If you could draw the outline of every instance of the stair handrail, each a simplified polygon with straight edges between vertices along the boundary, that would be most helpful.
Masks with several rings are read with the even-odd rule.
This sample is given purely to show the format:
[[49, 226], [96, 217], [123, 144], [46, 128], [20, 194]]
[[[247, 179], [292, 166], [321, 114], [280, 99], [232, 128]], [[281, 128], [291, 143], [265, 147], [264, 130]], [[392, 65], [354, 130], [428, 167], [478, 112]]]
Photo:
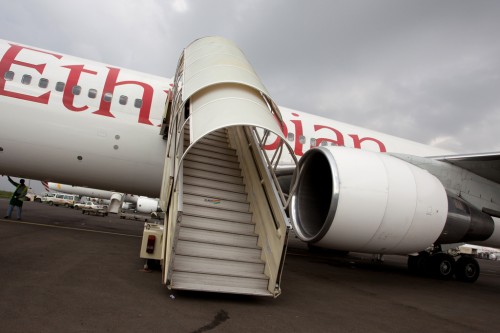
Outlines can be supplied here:
[[[165, 226], [165, 241], [163, 250], [165, 263], [168, 270], [163, 270], [163, 280], [166, 285], [171, 278], [175, 249], [175, 240], [178, 236], [179, 229], [177, 225], [180, 221], [182, 206], [182, 200], [174, 199], [173, 192], [179, 193], [177, 178], [179, 166], [183, 162], [179, 162], [180, 152], [183, 148], [183, 139], [185, 122], [183, 118], [185, 105], [182, 99], [184, 68], [184, 52], [180, 56], [174, 79], [171, 96], [172, 100], [168, 131], [166, 158], [172, 166], [168, 170], [169, 174], [164, 174], [164, 178], [168, 177], [171, 183], [172, 177], [175, 182], [168, 184], [172, 186], [168, 191], [172, 190], [166, 200], [166, 211], [164, 224]], [[177, 203], [177, 207], [171, 206]], [[162, 191], [165, 190], [162, 186]]]

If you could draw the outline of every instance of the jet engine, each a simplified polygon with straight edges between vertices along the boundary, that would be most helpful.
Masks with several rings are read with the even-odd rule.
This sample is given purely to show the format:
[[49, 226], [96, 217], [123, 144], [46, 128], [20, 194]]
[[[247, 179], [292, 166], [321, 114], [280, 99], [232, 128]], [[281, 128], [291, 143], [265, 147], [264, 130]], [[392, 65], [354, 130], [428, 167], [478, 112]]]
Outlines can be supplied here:
[[154, 199], [142, 196], [137, 199], [136, 208], [137, 211], [143, 213], [148, 213], [157, 212], [159, 209], [159, 203], [158, 199]]
[[448, 205], [446, 191], [438, 179], [426, 171], [389, 155], [342, 147], [321, 147], [308, 151], [300, 160], [298, 170], [300, 170], [297, 187], [291, 201], [290, 214], [295, 231], [300, 239], [320, 247], [346, 251], [405, 254], [420, 251], [432, 245], [442, 232], [447, 218]]
[[434, 244], [479, 241], [488, 239], [494, 231], [494, 222], [491, 217], [460, 198], [446, 192], [439, 180], [427, 171], [387, 154], [370, 152], [342, 147], [321, 147], [308, 151], [299, 162], [299, 174], [297, 188], [290, 203], [290, 216], [296, 233], [300, 239], [316, 246], [344, 251], [404, 254], [421, 251]]

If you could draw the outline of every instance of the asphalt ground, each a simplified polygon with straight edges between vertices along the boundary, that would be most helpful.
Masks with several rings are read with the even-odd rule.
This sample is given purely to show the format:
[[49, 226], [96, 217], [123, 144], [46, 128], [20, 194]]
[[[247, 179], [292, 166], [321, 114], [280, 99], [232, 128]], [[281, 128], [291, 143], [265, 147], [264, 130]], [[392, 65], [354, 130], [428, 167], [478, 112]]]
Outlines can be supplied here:
[[382, 264], [373, 262], [370, 255], [352, 254], [346, 257], [335, 257], [327, 253], [310, 253], [302, 243], [291, 237], [282, 282], [282, 295], [275, 299], [237, 295], [171, 291], [161, 284], [161, 271], [145, 272], [139, 254], [143, 223], [131, 220], [122, 220], [115, 216], [102, 217], [82, 215], [80, 211], [30, 202], [24, 204], [23, 221], [3, 219], [9, 201], [0, 198], [0, 332], [455, 332], [500, 332], [500, 262], [480, 260], [482, 274], [476, 283], [470, 284], [454, 281], [443, 281], [410, 275], [406, 268], [406, 257], [385, 256]]

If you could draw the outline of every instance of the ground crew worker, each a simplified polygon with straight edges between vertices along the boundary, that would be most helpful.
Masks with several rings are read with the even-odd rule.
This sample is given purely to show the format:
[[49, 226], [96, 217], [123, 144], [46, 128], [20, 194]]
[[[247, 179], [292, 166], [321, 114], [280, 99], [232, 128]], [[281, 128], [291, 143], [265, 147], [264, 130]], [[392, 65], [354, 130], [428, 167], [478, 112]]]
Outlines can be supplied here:
[[20, 184], [14, 181], [8, 176], [7, 178], [12, 185], [16, 187], [16, 189], [12, 195], [5, 218], [10, 218], [14, 207], [17, 207], [17, 220], [21, 220], [21, 214], [23, 202], [27, 195], [28, 189], [26, 185], [24, 185], [25, 181], [24, 179], [20, 179]]

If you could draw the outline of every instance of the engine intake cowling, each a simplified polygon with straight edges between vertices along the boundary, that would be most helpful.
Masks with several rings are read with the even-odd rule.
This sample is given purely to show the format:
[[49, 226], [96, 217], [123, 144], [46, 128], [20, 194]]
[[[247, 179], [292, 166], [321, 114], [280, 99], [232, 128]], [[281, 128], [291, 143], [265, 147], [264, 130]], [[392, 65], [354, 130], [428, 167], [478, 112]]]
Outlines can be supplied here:
[[136, 210], [139, 212], [144, 213], [150, 213], [159, 211], [159, 203], [158, 199], [156, 199], [145, 197], [139, 197], [137, 200], [136, 206]]
[[439, 180], [426, 171], [389, 155], [341, 147], [321, 147], [308, 151], [299, 162], [300, 173], [296, 190], [291, 200], [290, 211], [291, 218], [295, 231], [300, 239], [318, 246], [340, 250], [374, 253], [410, 253], [422, 250], [431, 245], [440, 235], [444, 228], [447, 216], [448, 205], [446, 192]]

